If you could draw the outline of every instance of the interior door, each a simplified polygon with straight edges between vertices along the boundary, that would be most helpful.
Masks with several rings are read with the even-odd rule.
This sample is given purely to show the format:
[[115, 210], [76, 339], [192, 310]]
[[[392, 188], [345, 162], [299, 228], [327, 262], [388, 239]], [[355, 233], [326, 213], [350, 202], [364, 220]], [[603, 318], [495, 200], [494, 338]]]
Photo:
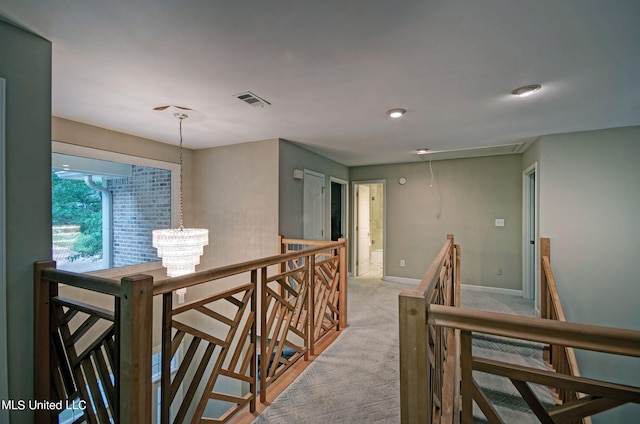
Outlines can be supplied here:
[[370, 197], [370, 186], [361, 184], [357, 186], [357, 207], [358, 211], [357, 215], [358, 219], [357, 226], [358, 253], [357, 260], [357, 270], [356, 275], [360, 276], [368, 272], [370, 265], [370, 247], [371, 243], [370, 228], [370, 205], [369, 201]]
[[325, 178], [324, 175], [313, 171], [304, 170], [303, 197], [303, 238], [309, 240], [324, 240], [324, 210], [325, 206], [324, 197]]

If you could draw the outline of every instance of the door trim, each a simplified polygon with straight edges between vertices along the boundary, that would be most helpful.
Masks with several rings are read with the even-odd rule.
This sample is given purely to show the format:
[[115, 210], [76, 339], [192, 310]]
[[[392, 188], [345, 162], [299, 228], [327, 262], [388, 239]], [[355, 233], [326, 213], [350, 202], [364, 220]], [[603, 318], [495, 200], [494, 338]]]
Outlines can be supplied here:
[[[538, 264], [540, 263], [539, 252], [539, 208], [538, 189], [539, 183], [538, 162], [535, 162], [525, 169], [522, 174], [522, 192], [523, 198], [522, 209], [523, 213], [522, 228], [522, 258], [523, 262], [522, 271], [522, 290], [524, 298], [533, 299], [537, 314], [539, 315], [539, 306], [538, 302], [540, 289], [539, 270]], [[529, 252], [531, 237], [533, 237], [534, 245], [534, 258], [532, 264]], [[533, 285], [530, 279], [531, 272], [533, 275]], [[533, 235], [530, 230], [531, 224], [533, 224]], [[532, 174], [534, 178], [532, 188], [531, 181]], [[533, 216], [530, 215], [533, 209]]]
[[[9, 399], [8, 382], [7, 331], [7, 318], [6, 301], [7, 297], [6, 276], [6, 201], [6, 178], [5, 171], [6, 159], [5, 136], [6, 123], [5, 116], [6, 105], [5, 100], [5, 79], [0, 78], [0, 399]], [[0, 421], [4, 422], [8, 422], [9, 418], [8, 410], [0, 410]]]

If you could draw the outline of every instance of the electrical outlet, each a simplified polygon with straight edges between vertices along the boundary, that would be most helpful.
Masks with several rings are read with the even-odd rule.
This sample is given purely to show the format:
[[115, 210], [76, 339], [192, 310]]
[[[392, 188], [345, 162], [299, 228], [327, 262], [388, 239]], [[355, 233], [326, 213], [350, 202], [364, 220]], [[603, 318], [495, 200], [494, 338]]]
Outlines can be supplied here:
[[400, 266], [403, 267], [405, 266], [405, 261], [406, 260], [402, 259], [400, 261]]
[[500, 267], [499, 269], [498, 267], [497, 274], [497, 275], [501, 276], [503, 271], [502, 267]]
[[505, 220], [503, 219], [495, 219], [495, 226], [498, 227], [504, 227], [505, 225]]

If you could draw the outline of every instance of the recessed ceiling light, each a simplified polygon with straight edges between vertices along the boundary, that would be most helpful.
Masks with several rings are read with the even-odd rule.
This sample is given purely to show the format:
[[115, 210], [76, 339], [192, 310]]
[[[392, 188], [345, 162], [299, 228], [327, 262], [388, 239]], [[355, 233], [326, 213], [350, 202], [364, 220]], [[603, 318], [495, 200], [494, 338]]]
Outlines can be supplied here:
[[398, 118], [402, 116], [407, 112], [406, 109], [400, 108], [395, 108], [388, 110], [386, 113], [389, 117], [394, 118]]
[[534, 84], [532, 85], [528, 85], [520, 87], [512, 91], [512, 94], [521, 97], [525, 97], [530, 95], [540, 90], [542, 85], [538, 84]]
[[420, 148], [416, 150], [416, 153], [419, 155], [424, 155], [429, 153], [429, 149], [427, 148]]

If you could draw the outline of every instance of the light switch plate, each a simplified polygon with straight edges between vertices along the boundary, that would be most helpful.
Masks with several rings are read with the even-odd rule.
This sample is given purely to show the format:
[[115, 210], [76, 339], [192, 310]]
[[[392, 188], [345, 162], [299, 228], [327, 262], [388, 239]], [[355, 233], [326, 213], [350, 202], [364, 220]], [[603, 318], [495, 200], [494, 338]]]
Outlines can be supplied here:
[[505, 223], [505, 220], [503, 219], [495, 219], [495, 226], [498, 227], [504, 227]]

